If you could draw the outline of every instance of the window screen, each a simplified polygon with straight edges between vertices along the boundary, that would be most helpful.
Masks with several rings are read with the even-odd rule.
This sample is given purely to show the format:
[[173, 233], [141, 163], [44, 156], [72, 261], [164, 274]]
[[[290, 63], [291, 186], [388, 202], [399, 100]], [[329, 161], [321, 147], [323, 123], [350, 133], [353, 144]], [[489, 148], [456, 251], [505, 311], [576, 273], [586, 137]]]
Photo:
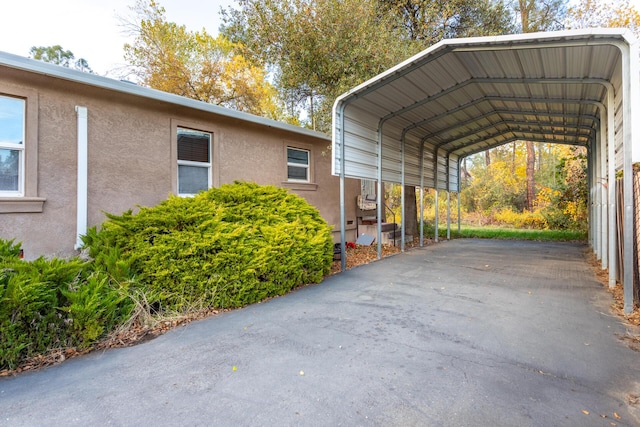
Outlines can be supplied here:
[[292, 148], [287, 148], [287, 174], [288, 180], [295, 181], [309, 181], [309, 152], [310, 151]]
[[178, 194], [187, 196], [197, 194], [198, 192], [207, 190], [211, 185], [211, 134], [204, 132], [180, 128], [177, 128]]

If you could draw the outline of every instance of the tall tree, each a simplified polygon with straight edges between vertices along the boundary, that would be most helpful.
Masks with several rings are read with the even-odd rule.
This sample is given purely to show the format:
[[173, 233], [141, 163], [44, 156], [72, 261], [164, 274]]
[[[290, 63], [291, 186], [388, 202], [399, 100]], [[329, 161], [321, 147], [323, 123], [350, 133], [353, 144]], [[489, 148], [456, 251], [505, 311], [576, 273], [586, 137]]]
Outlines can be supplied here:
[[503, 2], [491, 0], [380, 0], [383, 10], [393, 15], [398, 25], [409, 39], [420, 41], [423, 46], [434, 44], [445, 38], [462, 37], [482, 35], [497, 35], [512, 32], [511, 16], [508, 9]]
[[[422, 47], [426, 47], [446, 38], [504, 34], [513, 31], [509, 9], [501, 2], [490, 0], [379, 0], [383, 10], [394, 19], [396, 27], [402, 30], [405, 37], [418, 44]], [[407, 214], [416, 210], [415, 192], [415, 187], [405, 185], [405, 199], [406, 225], [402, 225], [408, 234], [417, 235], [418, 227], [416, 216]], [[491, 155], [488, 149], [485, 153], [487, 165], [491, 164]]]
[[417, 50], [393, 28], [393, 23], [388, 15], [379, 13], [378, 0], [237, 0], [239, 8], [223, 10], [223, 24], [220, 30], [233, 41], [242, 43], [246, 48], [246, 55], [253, 60], [266, 66], [274, 72], [275, 81], [282, 93], [291, 95], [290, 103], [302, 100], [306, 104], [304, 108], [317, 130], [329, 132], [331, 124], [331, 108], [336, 97], [352, 87], [398, 63]]
[[526, 141], [527, 160], [526, 163], [526, 207], [529, 211], [533, 211], [534, 202], [536, 197], [535, 192], [535, 155], [534, 144], [530, 141]]
[[60, 45], [56, 45], [52, 46], [33, 46], [30, 50], [30, 56], [34, 59], [63, 66], [69, 68], [73, 68], [84, 72], [93, 73], [93, 71], [90, 67], [86, 59], [82, 58], [76, 60], [72, 51], [63, 49]]
[[518, 0], [515, 5], [516, 17], [520, 31], [524, 33], [559, 30], [564, 28], [564, 21], [567, 11], [567, 0]]
[[567, 15], [566, 26], [570, 28], [613, 27], [626, 28], [630, 29], [637, 37], [640, 37], [640, 11], [628, 0], [581, 0], [571, 7], [570, 7]]
[[[526, 33], [541, 31], [547, 31], [561, 29], [563, 26], [563, 21], [567, 10], [566, 8], [567, 0], [518, 0], [516, 7], [521, 32]], [[532, 210], [535, 198], [535, 151], [533, 142], [526, 140], [527, 158], [527, 177], [526, 181], [527, 185], [527, 199], [526, 203], [527, 209]]]
[[133, 43], [124, 45], [125, 58], [131, 66], [131, 70], [146, 86], [206, 102], [275, 119], [284, 119], [278, 104], [277, 90], [266, 79], [266, 73], [264, 69], [249, 62], [241, 55], [242, 47], [222, 36], [213, 37], [204, 30], [194, 32], [188, 31], [186, 27], [166, 20], [164, 8], [154, 0], [139, 0], [132, 9], [135, 17], [124, 20], [124, 24], [135, 37]]

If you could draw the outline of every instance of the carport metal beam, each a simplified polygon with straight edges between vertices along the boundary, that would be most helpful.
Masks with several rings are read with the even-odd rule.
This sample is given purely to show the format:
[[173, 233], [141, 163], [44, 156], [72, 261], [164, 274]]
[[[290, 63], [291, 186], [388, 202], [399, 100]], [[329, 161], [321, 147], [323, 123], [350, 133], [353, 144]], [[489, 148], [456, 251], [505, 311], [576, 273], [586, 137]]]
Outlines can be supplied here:
[[[444, 41], [345, 94], [337, 99], [335, 109], [340, 129], [334, 128], [334, 143], [340, 144], [340, 175], [345, 178], [345, 108], [362, 97], [367, 97], [388, 84], [393, 84], [418, 69], [434, 61], [439, 61], [449, 53], [472, 52], [476, 54], [483, 51], [538, 50], [550, 48], [567, 49], [600, 46], [615, 46], [620, 51], [622, 87], [622, 112], [623, 134], [622, 149], [624, 180], [624, 228], [632, 230], [632, 166], [633, 142], [638, 139], [639, 125], [633, 121], [632, 112], [637, 111], [640, 103], [638, 94], [639, 88], [638, 43], [630, 39], [629, 34], [614, 30], [590, 30], [567, 32], [551, 33]], [[577, 140], [551, 138], [543, 142], [587, 145], [590, 155], [589, 169], [590, 191], [601, 198], [598, 213], [602, 216], [606, 212], [611, 219], [611, 202], [608, 207], [602, 206], [602, 191], [597, 190], [597, 183], [594, 178], [604, 178], [603, 170], [610, 180], [615, 169], [615, 141], [611, 139], [610, 112], [606, 124], [601, 122], [607, 129], [598, 135], [599, 142], [595, 146], [592, 138]], [[625, 312], [632, 308], [632, 276], [633, 234], [626, 231], [624, 235], [624, 277]], [[445, 148], [445, 152], [456, 154], [459, 158], [508, 142], [510, 138], [497, 141], [493, 135], [493, 142], [481, 145], [474, 141], [475, 148], [466, 150], [467, 143], [452, 148]], [[503, 101], [511, 99], [517, 102], [540, 102], [551, 104], [599, 102], [591, 99], [574, 100], [543, 98], [537, 101], [527, 97], [517, 101], [512, 96], [494, 98]], [[377, 170], [379, 197], [382, 192], [382, 152], [383, 126], [379, 121], [377, 143]], [[609, 249], [607, 260], [612, 264], [611, 250], [613, 234], [606, 232], [612, 229], [612, 221], [607, 221], [608, 228], [602, 227], [604, 220], [595, 226], [603, 228], [602, 233], [609, 234], [604, 250]], [[424, 168], [420, 168], [420, 184], [424, 184]], [[403, 160], [401, 173], [402, 183], [406, 174]], [[477, 102], [492, 101], [491, 97], [484, 96]], [[591, 233], [593, 238], [602, 238], [602, 234]], [[341, 218], [343, 232], [345, 219], [342, 211]], [[610, 190], [607, 194], [609, 202], [613, 201]], [[513, 136], [528, 133], [516, 131]], [[607, 156], [600, 151], [607, 147]], [[438, 157], [436, 149], [435, 162], [437, 166]], [[453, 92], [455, 88], [442, 89]], [[440, 116], [451, 114], [450, 110]], [[538, 131], [543, 138], [546, 133]], [[517, 139], [532, 139], [525, 136]], [[419, 102], [428, 103], [427, 98]], [[463, 60], [462, 56], [453, 60]], [[546, 113], [557, 114], [553, 110]], [[437, 179], [433, 186], [438, 187]], [[404, 156], [407, 151], [402, 147]], [[382, 208], [378, 203], [378, 212]], [[396, 174], [397, 169], [390, 169]], [[605, 110], [611, 112], [611, 107]], [[460, 165], [458, 160], [458, 175]]]

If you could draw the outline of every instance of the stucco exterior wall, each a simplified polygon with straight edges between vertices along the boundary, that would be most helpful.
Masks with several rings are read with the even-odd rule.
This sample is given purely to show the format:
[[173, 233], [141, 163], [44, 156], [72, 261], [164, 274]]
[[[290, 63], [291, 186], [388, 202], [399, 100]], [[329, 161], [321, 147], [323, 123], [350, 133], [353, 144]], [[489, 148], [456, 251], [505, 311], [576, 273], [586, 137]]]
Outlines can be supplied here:
[[[37, 97], [37, 118], [32, 111], [27, 118], [27, 134], [37, 133], [37, 170], [27, 165], [26, 178], [36, 182], [29, 187], [36, 190], [33, 199], [44, 199], [39, 212], [17, 212], [8, 207], [10, 202], [0, 199], [0, 238], [21, 240], [27, 260], [39, 256], [66, 256], [75, 254], [77, 182], [77, 129], [76, 106], [86, 107], [88, 112], [88, 226], [98, 225], [105, 219], [104, 212], [119, 213], [137, 206], [153, 206], [177, 191], [177, 167], [176, 130], [178, 126], [212, 132], [212, 182], [214, 186], [241, 180], [284, 187], [300, 195], [317, 207], [328, 223], [334, 226], [334, 239], [339, 242], [339, 179], [330, 174], [331, 155], [326, 155], [330, 140], [268, 127], [181, 106], [10, 68], [0, 67], [0, 95], [21, 96], [26, 91]], [[286, 146], [310, 149], [312, 182], [308, 184], [293, 184], [286, 181]], [[355, 239], [355, 198], [360, 189], [358, 180], [346, 180], [347, 220], [353, 223], [347, 226], [348, 240]]]

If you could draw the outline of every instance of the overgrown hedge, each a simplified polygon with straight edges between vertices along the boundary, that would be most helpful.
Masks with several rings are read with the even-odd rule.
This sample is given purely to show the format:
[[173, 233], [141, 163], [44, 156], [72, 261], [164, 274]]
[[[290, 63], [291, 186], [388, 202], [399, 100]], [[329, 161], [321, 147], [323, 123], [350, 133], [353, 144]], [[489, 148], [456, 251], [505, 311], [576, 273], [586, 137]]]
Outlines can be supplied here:
[[272, 296], [281, 295], [302, 284], [319, 282], [331, 268], [333, 243], [330, 228], [316, 209], [300, 197], [280, 188], [237, 182], [187, 198], [173, 196], [153, 208], [142, 208], [137, 214], [109, 215], [101, 230], [89, 232], [85, 240], [90, 256], [101, 262], [114, 250], [121, 251], [124, 258], [131, 260], [130, 268], [136, 274], [138, 285], [145, 290], [147, 299], [156, 309], [181, 311], [196, 307], [226, 308], [243, 306]]
[[55, 349], [74, 347], [89, 348], [100, 338], [130, 318], [135, 304], [143, 301], [156, 312], [185, 312], [192, 309], [238, 307], [285, 293], [302, 284], [318, 282], [329, 272], [333, 255], [333, 246], [330, 228], [315, 209], [302, 198], [275, 187], [243, 183], [237, 183], [208, 191], [191, 198], [172, 197], [153, 208], [143, 208], [135, 215], [130, 211], [118, 216], [109, 214], [100, 231], [93, 227], [83, 238], [91, 260], [43, 258], [28, 262], [19, 259], [20, 245], [0, 239], [0, 369], [13, 368], [31, 356], [47, 353]]
[[30, 262], [24, 262], [19, 258], [20, 246], [12, 241], [0, 240], [0, 369], [16, 367], [19, 362], [34, 355], [45, 354], [54, 349], [75, 347], [88, 348], [101, 336], [129, 317], [133, 304], [128, 295], [128, 282], [119, 283], [103, 271], [95, 271], [90, 264], [76, 258], [68, 260], [39, 258]]

